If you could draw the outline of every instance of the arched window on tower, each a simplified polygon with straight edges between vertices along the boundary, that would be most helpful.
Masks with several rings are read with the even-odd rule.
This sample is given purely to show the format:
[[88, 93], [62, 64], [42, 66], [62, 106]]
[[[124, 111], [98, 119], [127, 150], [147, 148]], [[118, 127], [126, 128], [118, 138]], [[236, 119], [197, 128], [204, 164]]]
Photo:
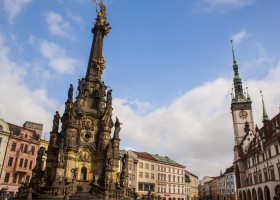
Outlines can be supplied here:
[[81, 180], [87, 180], [87, 168], [86, 167], [82, 167], [81, 170]]

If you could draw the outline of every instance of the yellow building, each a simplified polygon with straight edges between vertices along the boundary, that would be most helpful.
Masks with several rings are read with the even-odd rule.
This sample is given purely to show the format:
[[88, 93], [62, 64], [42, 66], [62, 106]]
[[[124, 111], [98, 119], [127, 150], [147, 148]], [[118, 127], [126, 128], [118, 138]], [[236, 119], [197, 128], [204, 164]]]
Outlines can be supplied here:
[[155, 192], [156, 185], [155, 187], [156, 181], [156, 161], [150, 154], [146, 153], [138, 152], [134, 151], [130, 151], [128, 152], [133, 153], [136, 155], [138, 162], [137, 161], [136, 175], [136, 192], [140, 195], [138, 196], [147, 195], [150, 190], [151, 194], [155, 194], [156, 190]]
[[190, 200], [197, 200], [198, 198], [198, 189], [199, 181], [197, 176], [187, 171], [186, 172], [186, 176], [187, 174], [190, 179]]

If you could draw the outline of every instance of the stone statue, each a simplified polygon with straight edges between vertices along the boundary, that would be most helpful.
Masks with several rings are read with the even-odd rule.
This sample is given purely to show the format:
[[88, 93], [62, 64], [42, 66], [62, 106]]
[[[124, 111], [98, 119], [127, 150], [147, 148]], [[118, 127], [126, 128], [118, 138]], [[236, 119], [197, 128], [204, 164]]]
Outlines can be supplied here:
[[113, 163], [113, 158], [112, 147], [111, 142], [109, 142], [107, 147], [106, 162], [106, 169], [108, 170], [112, 169]]
[[73, 99], [73, 86], [71, 83], [68, 91], [68, 101], [71, 101], [72, 103]]
[[107, 93], [107, 106], [111, 106], [112, 104], [112, 89], [110, 89]]
[[93, 172], [93, 183], [96, 184], [97, 184], [98, 178], [98, 172], [99, 171], [95, 170]]
[[120, 185], [121, 187], [125, 187], [126, 183], [127, 173], [126, 173], [127, 171], [128, 157], [127, 153], [125, 153], [122, 159], [122, 170], [120, 176]]
[[81, 80], [79, 78], [78, 88], [79, 94], [84, 94], [85, 92], [85, 88], [86, 87], [85, 83], [86, 85], [85, 80], [83, 77]]
[[102, 75], [103, 71], [105, 67], [105, 61], [103, 56], [102, 56], [99, 58], [98, 59], [96, 63], [99, 74], [100, 75]]
[[64, 163], [64, 139], [62, 139], [59, 147], [58, 158], [58, 162], [63, 163]]
[[104, 83], [104, 81], [102, 81], [102, 83], [100, 85], [99, 91], [100, 97], [105, 97], [106, 95], [106, 91], [107, 87]]
[[59, 124], [60, 116], [58, 111], [56, 111], [56, 115], [55, 113], [53, 120], [53, 125], [52, 132], [58, 132], [59, 126]]
[[117, 139], [119, 138], [119, 133], [121, 129], [121, 126], [119, 126], [123, 123], [120, 123], [118, 118], [116, 117], [115, 127], [114, 134], [114, 138], [118, 138]]
[[42, 170], [42, 158], [44, 154], [45, 150], [44, 147], [40, 147], [38, 153], [37, 152], [36, 164], [34, 170]]
[[78, 172], [78, 168], [73, 168], [71, 169], [72, 177], [75, 181], [77, 178]]

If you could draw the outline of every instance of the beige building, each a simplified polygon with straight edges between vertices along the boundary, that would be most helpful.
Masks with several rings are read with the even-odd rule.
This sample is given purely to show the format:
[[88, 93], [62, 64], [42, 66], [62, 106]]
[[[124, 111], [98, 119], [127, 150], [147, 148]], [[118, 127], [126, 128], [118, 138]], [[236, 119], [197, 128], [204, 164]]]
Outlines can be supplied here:
[[199, 183], [198, 176], [194, 175], [194, 174], [187, 171], [185, 172], [187, 176], [188, 174], [190, 181], [190, 200], [197, 200], [198, 198], [198, 187]]
[[147, 195], [150, 190], [151, 194], [155, 194], [156, 190], [156, 161], [150, 154], [146, 153], [138, 152], [134, 151], [130, 151], [132, 155], [132, 153], [134, 153], [138, 161], [137, 164], [136, 172], [137, 172], [136, 180], [137, 184], [136, 191], [140, 196], [145, 195]]
[[[9, 139], [10, 135], [9, 124], [2, 119], [0, 119], [0, 177], [2, 177], [2, 170], [4, 163], [4, 161], [8, 144]], [[0, 182], [4, 181], [1, 178]]]

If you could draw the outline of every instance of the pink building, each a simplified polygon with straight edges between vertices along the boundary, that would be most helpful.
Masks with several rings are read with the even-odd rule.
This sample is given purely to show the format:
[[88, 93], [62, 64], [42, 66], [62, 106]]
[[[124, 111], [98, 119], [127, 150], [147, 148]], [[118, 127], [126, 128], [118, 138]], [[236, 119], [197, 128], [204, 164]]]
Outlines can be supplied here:
[[31, 179], [32, 174], [32, 170], [36, 164], [36, 160], [38, 148], [39, 140], [39, 135], [33, 130], [15, 125], [9, 123], [9, 128], [11, 132], [11, 135], [9, 140], [5, 157], [3, 167], [2, 173], [0, 179], [0, 189], [5, 188], [10, 195], [14, 195], [18, 191], [18, 187], [23, 183], [28, 183]]

